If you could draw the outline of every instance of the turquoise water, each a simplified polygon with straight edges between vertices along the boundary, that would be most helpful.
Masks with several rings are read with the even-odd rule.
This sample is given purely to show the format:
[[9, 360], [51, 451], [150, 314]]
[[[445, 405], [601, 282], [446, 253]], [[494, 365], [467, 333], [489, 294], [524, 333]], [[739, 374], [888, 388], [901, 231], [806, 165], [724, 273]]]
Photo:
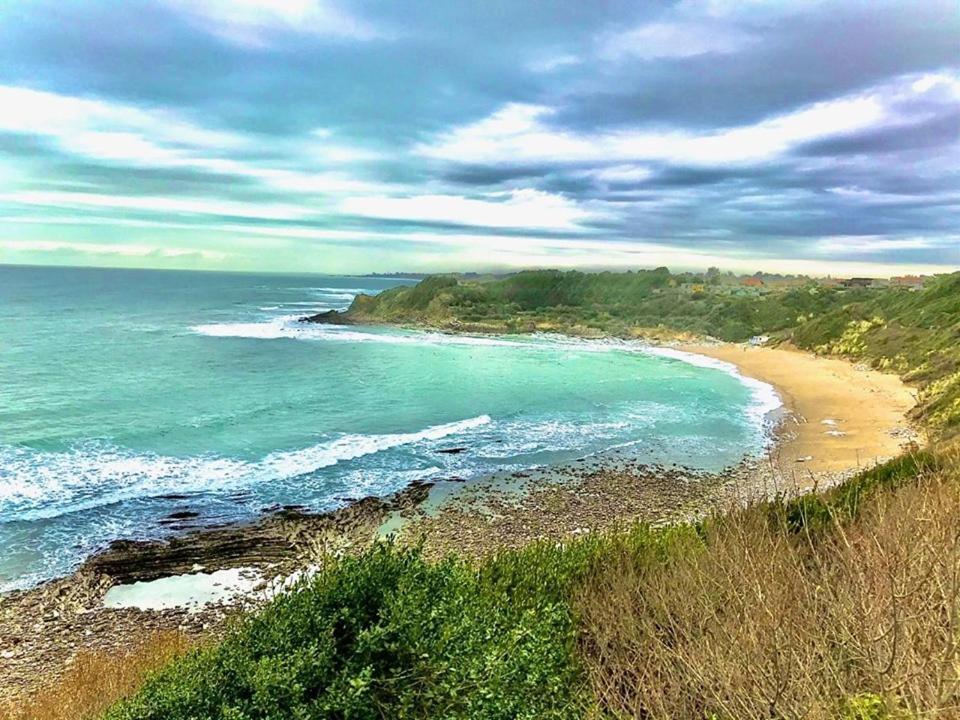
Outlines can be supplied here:
[[[592, 343], [550, 338], [474, 338], [388, 329], [300, 325], [298, 315], [347, 305], [357, 292], [375, 293], [402, 281], [363, 278], [17, 267], [0, 268], [0, 589], [24, 586], [65, 572], [111, 539], [161, 537], [175, 531], [165, 519], [171, 512], [195, 511], [201, 524], [248, 519], [277, 506], [294, 504], [327, 510], [359, 496], [388, 494], [419, 478], [478, 477], [494, 471], [561, 463], [619, 446], [638, 459], [719, 469], [761, 449], [766, 438], [762, 416], [776, 404], [770, 389], [708, 362], [704, 366], [619, 343]], [[436, 452], [449, 447], [467, 447], [459, 455]]]

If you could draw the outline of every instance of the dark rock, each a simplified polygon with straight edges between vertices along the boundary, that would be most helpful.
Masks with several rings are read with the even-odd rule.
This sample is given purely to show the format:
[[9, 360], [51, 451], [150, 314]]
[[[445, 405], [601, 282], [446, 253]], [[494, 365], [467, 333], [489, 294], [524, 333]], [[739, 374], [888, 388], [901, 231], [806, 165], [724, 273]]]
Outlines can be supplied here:
[[184, 510], [182, 511], [178, 511], [171, 513], [166, 516], [166, 519], [171, 520], [180, 520], [194, 518], [198, 517], [200, 513], [193, 511]]
[[152, 580], [171, 575], [191, 572], [195, 565], [203, 565], [208, 571], [241, 565], [258, 566], [296, 562], [309, 551], [310, 539], [327, 529], [349, 533], [361, 524], [375, 524], [386, 514], [385, 503], [373, 498], [370, 502], [362, 501], [327, 514], [312, 514], [299, 510], [279, 510], [258, 522], [190, 530], [184, 534], [167, 540], [147, 541], [118, 540], [110, 544], [107, 549], [89, 558], [80, 569], [82, 573], [107, 576], [116, 584]]
[[430, 490], [435, 484], [432, 482], [418, 480], [413, 482], [405, 489], [393, 495], [390, 499], [387, 507], [391, 510], [402, 510], [411, 509], [417, 506], [424, 501], [428, 497]]
[[334, 310], [330, 310], [313, 315], [300, 318], [298, 322], [309, 323], [339, 325], [351, 325], [356, 324], [343, 312]]
[[437, 450], [436, 452], [442, 454], [459, 454], [467, 451], [468, 447], [451, 447]]

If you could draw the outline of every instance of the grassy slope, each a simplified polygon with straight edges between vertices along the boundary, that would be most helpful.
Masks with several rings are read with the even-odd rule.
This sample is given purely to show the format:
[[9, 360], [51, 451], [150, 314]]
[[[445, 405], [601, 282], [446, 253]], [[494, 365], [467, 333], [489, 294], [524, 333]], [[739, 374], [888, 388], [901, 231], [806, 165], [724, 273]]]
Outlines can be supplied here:
[[960, 430], [960, 272], [937, 279], [920, 292], [886, 291], [853, 303], [847, 303], [824, 314], [809, 319], [792, 330], [791, 337], [797, 345], [817, 352], [835, 354], [866, 361], [879, 368], [897, 372], [907, 381], [918, 385], [921, 391], [917, 417], [936, 429], [952, 434]]
[[413, 287], [394, 288], [375, 297], [359, 296], [347, 314], [356, 321], [422, 323], [442, 327], [515, 332], [554, 330], [584, 334], [610, 334], [628, 336], [656, 328], [686, 331], [733, 341], [745, 340], [754, 334], [786, 329], [796, 324], [801, 316], [818, 315], [844, 302], [869, 297], [870, 290], [845, 291], [803, 288], [761, 296], [724, 294], [722, 286], [704, 286], [703, 292], [694, 292], [687, 276], [673, 276], [665, 268], [651, 271], [589, 274], [577, 272], [531, 271], [492, 281], [459, 281], [451, 276], [434, 276]]
[[955, 529], [960, 521], [960, 486], [955, 451], [906, 457], [865, 473], [831, 492], [790, 502], [767, 503], [700, 523], [661, 529], [640, 526], [559, 546], [544, 543], [500, 554], [474, 568], [455, 559], [429, 565], [416, 550], [381, 545], [362, 556], [332, 563], [323, 573], [238, 626], [222, 644], [192, 652], [152, 677], [135, 698], [109, 711], [108, 720], [185, 720], [189, 718], [504, 718], [656, 717], [661, 718], [817, 717], [880, 718], [894, 712], [932, 713], [958, 707], [956, 641], [960, 554]]
[[758, 334], [770, 334], [815, 352], [840, 355], [896, 372], [919, 387], [921, 395], [916, 419], [949, 435], [960, 429], [960, 273], [939, 277], [918, 293], [900, 289], [839, 290], [811, 285], [757, 295], [728, 295], [722, 287], [705, 286], [701, 292], [690, 292], [689, 278], [673, 276], [665, 269], [644, 272], [587, 274], [576, 272], [534, 271], [486, 282], [460, 281], [450, 276], [432, 277], [413, 287], [394, 288], [376, 297], [359, 296], [346, 315], [354, 321], [422, 324], [449, 329], [502, 332], [554, 331], [582, 335], [648, 336], [679, 331], [739, 342]]

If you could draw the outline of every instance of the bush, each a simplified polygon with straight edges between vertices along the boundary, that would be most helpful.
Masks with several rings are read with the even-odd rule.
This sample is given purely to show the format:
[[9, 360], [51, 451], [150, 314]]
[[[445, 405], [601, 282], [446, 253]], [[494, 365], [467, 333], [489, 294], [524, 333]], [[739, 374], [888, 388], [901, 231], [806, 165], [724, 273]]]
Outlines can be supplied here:
[[518, 557], [503, 558], [480, 573], [453, 559], [430, 565], [417, 550], [381, 545], [360, 557], [344, 560], [275, 601], [236, 630], [219, 646], [193, 653], [150, 680], [136, 698], [119, 706], [107, 716], [113, 720], [141, 720], [327, 718], [573, 718], [582, 716], [587, 703], [587, 693], [573, 655], [574, 623], [563, 594], [564, 568], [560, 553], [541, 548], [528, 551], [544, 561], [535, 572], [519, 572]]

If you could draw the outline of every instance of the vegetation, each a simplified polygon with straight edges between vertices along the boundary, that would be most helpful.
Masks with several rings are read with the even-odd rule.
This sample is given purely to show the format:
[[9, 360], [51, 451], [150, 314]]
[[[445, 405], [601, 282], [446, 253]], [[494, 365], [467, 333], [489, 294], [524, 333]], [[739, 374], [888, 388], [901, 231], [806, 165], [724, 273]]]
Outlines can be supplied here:
[[147, 634], [124, 653], [119, 655], [115, 652], [91, 651], [79, 654], [61, 679], [26, 705], [5, 707], [0, 702], [0, 718], [7, 720], [97, 720], [120, 698], [131, 695], [142, 685], [146, 677], [176, 658], [185, 655], [192, 643], [183, 633], [168, 631], [160, 631]]
[[[960, 454], [956, 445], [905, 457], [871, 470], [826, 493], [759, 504], [697, 523], [658, 529], [639, 524], [610, 534], [585, 536], [563, 545], [544, 543], [496, 555], [473, 567], [455, 558], [428, 564], [417, 549], [382, 544], [360, 556], [330, 562], [323, 571], [232, 629], [221, 643], [195, 649], [152, 675], [138, 692], [107, 711], [106, 720], [301, 718], [841, 718], [862, 720], [949, 716], [960, 711], [960, 657], [956, 654], [960, 597]], [[105, 698], [127, 694], [124, 686], [108, 691], [100, 676], [78, 673]], [[19, 717], [94, 717], [35, 713]]]
[[566, 553], [542, 545], [496, 558], [478, 571], [453, 558], [436, 564], [426, 563], [418, 549], [398, 549], [384, 543], [361, 557], [343, 559], [246, 622], [219, 645], [195, 652], [150, 680], [136, 698], [107, 715], [114, 720], [212, 718], [246, 719], [259, 718], [582, 718], [589, 692], [573, 658], [573, 619], [568, 601], [570, 580], [580, 574], [593, 548], [587, 544]]
[[433, 276], [415, 286], [393, 288], [374, 297], [358, 296], [346, 316], [358, 322], [417, 323], [452, 329], [505, 332], [554, 331], [588, 335], [607, 334], [628, 337], [646, 333], [655, 328], [713, 336], [728, 341], [741, 341], [761, 332], [781, 330], [797, 325], [798, 318], [819, 315], [845, 301], [869, 297], [870, 290], [846, 291], [797, 286], [780, 292], [763, 294], [741, 285], [710, 285], [691, 275], [672, 275], [665, 267], [650, 271], [588, 274], [579, 272], [529, 271], [494, 280], [467, 281], [451, 276]]
[[840, 355], [897, 373], [920, 389], [916, 419], [948, 435], [960, 430], [960, 272], [931, 279], [920, 292], [899, 288], [845, 288], [824, 286], [813, 281], [757, 289], [718, 275], [673, 275], [664, 267], [652, 271], [588, 274], [577, 272], [529, 271], [499, 279], [465, 280], [450, 276], [433, 276], [413, 287], [396, 287], [375, 297], [359, 296], [344, 317], [353, 322], [378, 322], [426, 325], [443, 329], [480, 332], [559, 332], [577, 335], [611, 335], [621, 337], [652, 337], [685, 333], [741, 343], [754, 335], [767, 335], [819, 353]]
[[877, 368], [897, 372], [908, 382], [916, 384], [920, 390], [917, 417], [935, 429], [950, 433], [960, 431], [960, 272], [933, 279], [921, 292], [909, 292], [890, 290], [872, 293], [856, 302], [845, 303], [829, 312], [809, 317], [792, 330], [789, 336], [797, 345], [820, 353], [835, 354], [867, 362]]
[[628, 553], [609, 556], [581, 590], [574, 604], [579, 620], [580, 655], [598, 700], [611, 717], [694, 718], [824, 718], [955, 717], [960, 710], [960, 663], [956, 649], [960, 579], [957, 575], [960, 489], [955, 467], [946, 474], [928, 459], [915, 464], [900, 462], [861, 477], [833, 494], [766, 509], [752, 508], [707, 521], [688, 546], [656, 564]]

